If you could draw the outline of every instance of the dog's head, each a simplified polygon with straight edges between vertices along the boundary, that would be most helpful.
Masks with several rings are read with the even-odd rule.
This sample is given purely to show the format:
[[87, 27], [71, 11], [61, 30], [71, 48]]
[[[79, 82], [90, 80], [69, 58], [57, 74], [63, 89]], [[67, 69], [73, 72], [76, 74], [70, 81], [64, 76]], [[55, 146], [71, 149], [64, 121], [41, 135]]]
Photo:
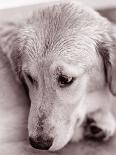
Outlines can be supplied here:
[[116, 92], [114, 88], [115, 72], [114, 73], [115, 63], [113, 54], [116, 48], [114, 42], [115, 39], [113, 27], [109, 22], [94, 11], [79, 4], [61, 3], [40, 10], [30, 19], [17, 30], [16, 42], [14, 44], [14, 49], [12, 53], [12, 57], [13, 65], [20, 78], [24, 80], [29, 90], [29, 94], [31, 103], [28, 126], [31, 144], [36, 148], [44, 149], [48, 149], [53, 151], [61, 148], [72, 138], [75, 123], [80, 124], [85, 113], [84, 110], [79, 108], [82, 104], [86, 104], [84, 100], [89, 92], [99, 89], [108, 85], [114, 95]]

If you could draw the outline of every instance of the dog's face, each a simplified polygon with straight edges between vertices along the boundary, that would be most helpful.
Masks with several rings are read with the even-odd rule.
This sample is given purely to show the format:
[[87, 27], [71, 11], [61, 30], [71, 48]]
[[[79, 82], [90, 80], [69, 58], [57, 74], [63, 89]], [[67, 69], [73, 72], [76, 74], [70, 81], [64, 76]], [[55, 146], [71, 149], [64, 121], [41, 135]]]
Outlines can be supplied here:
[[82, 9], [80, 5], [78, 6], [67, 4], [58, 4], [58, 5], [44, 9], [35, 14], [34, 17], [18, 30], [17, 37], [12, 56], [13, 61], [15, 65], [15, 70], [18, 72], [25, 82], [29, 90], [29, 94], [31, 103], [28, 126], [30, 141], [32, 145], [36, 148], [41, 149], [48, 149], [52, 151], [58, 150], [64, 146], [72, 137], [74, 129], [75, 124], [80, 124], [83, 120], [85, 113], [86, 109], [80, 109], [81, 105], [86, 104], [85, 100], [86, 96], [89, 92], [94, 90], [99, 89], [105, 85], [104, 68], [102, 58], [97, 51], [97, 41], [100, 40], [101, 41], [103, 36], [101, 36], [103, 29], [101, 31], [100, 27], [101, 21], [106, 22], [106, 20], [101, 17], [96, 13], [91, 10]]

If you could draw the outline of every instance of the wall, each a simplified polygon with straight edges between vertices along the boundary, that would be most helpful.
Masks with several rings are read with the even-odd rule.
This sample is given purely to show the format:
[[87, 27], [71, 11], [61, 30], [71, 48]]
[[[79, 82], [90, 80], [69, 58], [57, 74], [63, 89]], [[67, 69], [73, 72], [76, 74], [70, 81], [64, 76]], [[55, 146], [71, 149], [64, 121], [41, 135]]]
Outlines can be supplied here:
[[[10, 8], [20, 6], [22, 6], [36, 4], [44, 2], [55, 1], [57, 0], [0, 0], [0, 9]], [[116, 0], [80, 0], [80, 1], [85, 3], [91, 6], [96, 8], [97, 6], [97, 8], [104, 7], [109, 7], [116, 6]]]

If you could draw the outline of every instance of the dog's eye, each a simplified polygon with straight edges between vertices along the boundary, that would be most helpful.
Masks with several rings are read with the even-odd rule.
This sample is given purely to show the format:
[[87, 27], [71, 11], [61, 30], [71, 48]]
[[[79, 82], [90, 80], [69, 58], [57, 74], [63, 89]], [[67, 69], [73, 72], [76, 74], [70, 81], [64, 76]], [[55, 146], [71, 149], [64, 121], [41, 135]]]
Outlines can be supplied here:
[[64, 75], [60, 75], [58, 78], [58, 83], [61, 88], [63, 88], [69, 86], [73, 83], [74, 79], [73, 77], [69, 77]]
[[38, 82], [30, 75], [31, 74], [26, 73], [26, 77], [29, 82], [33, 85], [34, 84]]

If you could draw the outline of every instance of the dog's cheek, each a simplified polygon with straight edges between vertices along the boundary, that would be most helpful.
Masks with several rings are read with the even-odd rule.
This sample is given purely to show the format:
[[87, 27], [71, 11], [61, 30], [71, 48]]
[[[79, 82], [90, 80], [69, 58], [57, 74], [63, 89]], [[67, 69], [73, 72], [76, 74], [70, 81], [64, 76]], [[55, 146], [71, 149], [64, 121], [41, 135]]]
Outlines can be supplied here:
[[[38, 118], [36, 112], [37, 111], [36, 108], [35, 108], [32, 106], [31, 105], [28, 119], [28, 132], [29, 136], [33, 136], [37, 136], [37, 132], [35, 131], [35, 127], [36, 127], [38, 122]], [[34, 134], [35, 135], [33, 135], [33, 134]]]

